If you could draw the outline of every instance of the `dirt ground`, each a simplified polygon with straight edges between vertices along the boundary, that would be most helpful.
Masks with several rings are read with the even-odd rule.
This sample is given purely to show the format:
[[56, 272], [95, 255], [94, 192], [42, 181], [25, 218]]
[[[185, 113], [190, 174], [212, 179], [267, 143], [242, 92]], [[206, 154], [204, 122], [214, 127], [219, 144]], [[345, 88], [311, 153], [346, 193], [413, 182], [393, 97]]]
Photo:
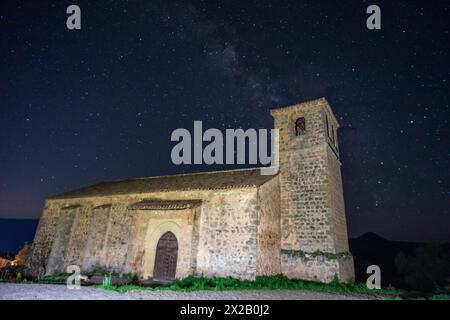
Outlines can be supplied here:
[[356, 294], [330, 293], [307, 291], [291, 291], [285, 290], [275, 291], [212, 291], [182, 292], [168, 291], [152, 291], [146, 290], [121, 293], [105, 290], [99, 288], [83, 287], [77, 290], [69, 289], [64, 285], [30, 284], [22, 284], [0, 283], [0, 300], [364, 300], [373, 299], [374, 297], [366, 295]]

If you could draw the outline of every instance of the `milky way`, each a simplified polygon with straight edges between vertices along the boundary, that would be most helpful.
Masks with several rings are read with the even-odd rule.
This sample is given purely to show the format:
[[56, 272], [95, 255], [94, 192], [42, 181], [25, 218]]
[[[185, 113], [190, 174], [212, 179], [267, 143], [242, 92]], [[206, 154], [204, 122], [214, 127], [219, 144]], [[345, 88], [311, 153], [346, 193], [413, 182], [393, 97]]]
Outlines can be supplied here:
[[351, 237], [371, 230], [391, 239], [430, 241], [450, 240], [450, 215], [449, 150], [450, 6], [447, 1], [377, 1], [382, 13], [382, 30], [371, 31], [366, 28], [366, 9], [371, 3], [364, 1], [189, 1], [99, 1], [78, 1], [82, 14], [81, 30], [69, 31], [66, 27], [66, 8], [74, 1], [1, 1], [0, 6], [0, 72], [0, 217], [39, 217], [45, 197], [97, 181], [208, 170], [230, 169], [226, 166], [174, 166], [170, 160], [170, 133], [177, 128], [191, 128], [194, 120], [202, 120], [205, 127], [224, 128], [271, 128], [273, 124], [267, 109], [326, 96], [341, 124], [339, 134], [347, 218]]

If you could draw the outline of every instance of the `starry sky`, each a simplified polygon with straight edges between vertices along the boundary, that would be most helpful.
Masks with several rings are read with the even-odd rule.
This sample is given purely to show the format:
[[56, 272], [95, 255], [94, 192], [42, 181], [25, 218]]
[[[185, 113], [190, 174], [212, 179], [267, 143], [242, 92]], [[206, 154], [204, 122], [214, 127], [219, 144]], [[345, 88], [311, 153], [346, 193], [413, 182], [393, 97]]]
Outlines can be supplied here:
[[[177, 128], [192, 128], [194, 120], [202, 120], [205, 128], [272, 128], [273, 123], [267, 109], [323, 97], [327, 98], [341, 124], [339, 135], [349, 235], [355, 237], [370, 230], [390, 239], [417, 241], [450, 241], [450, 145], [449, 141], [450, 97], [450, 3], [446, 1], [324, 1], [300, 0], [279, 2], [262, 0], [232, 1], [24, 1], [2, 0], [0, 6], [0, 218], [36, 218], [40, 216], [45, 197], [103, 180], [224, 169], [229, 166], [175, 166], [170, 159], [172, 131]], [[380, 5], [382, 15], [382, 30], [371, 31], [366, 28], [366, 8], [372, 4]], [[81, 30], [69, 31], [66, 27], [66, 7], [75, 3], [81, 7]]]

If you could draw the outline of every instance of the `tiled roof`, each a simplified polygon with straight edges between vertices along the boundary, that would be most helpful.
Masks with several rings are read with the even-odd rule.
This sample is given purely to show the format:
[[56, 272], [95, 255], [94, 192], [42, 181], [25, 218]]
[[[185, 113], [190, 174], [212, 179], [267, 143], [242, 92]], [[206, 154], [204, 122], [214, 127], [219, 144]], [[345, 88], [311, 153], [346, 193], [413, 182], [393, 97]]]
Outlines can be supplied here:
[[261, 175], [259, 168], [252, 169], [221, 171], [165, 176], [132, 179], [116, 181], [102, 182], [75, 190], [50, 197], [47, 199], [61, 199], [99, 196], [120, 195], [156, 192], [173, 191], [204, 190], [211, 190], [258, 187], [274, 177], [273, 175]]

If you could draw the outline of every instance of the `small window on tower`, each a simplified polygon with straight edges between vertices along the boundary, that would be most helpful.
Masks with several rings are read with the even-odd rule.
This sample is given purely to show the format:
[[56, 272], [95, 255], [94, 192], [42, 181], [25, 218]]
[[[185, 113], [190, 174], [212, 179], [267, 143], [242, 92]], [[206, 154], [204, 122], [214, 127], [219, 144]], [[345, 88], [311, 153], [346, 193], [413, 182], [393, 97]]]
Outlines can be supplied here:
[[303, 133], [306, 129], [306, 127], [305, 118], [303, 117], [299, 118], [295, 121], [295, 135], [298, 136]]

